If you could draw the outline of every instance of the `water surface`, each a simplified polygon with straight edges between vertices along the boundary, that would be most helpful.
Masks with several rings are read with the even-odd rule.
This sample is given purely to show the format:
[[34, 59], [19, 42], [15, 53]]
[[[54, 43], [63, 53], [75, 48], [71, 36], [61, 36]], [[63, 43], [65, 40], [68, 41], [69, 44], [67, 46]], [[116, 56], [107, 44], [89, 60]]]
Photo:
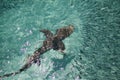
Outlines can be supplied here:
[[33, 54], [34, 51], [42, 45], [42, 42], [45, 38], [44, 34], [39, 32], [40, 29], [48, 29], [55, 33], [56, 29], [60, 28], [67, 25], [71, 24], [75, 26], [75, 30], [72, 35], [64, 40], [66, 48], [65, 53], [68, 55], [64, 57], [61, 53], [57, 51], [51, 50], [47, 52], [41, 56], [41, 65], [38, 67], [36, 64], [34, 65], [26, 71], [18, 75], [2, 79], [5, 80], [120, 80], [120, 67], [119, 49], [119, 45], [120, 15], [120, 0], [15, 0], [1, 0], [0, 5], [0, 75], [11, 72], [17, 71], [24, 64], [26, 59], [29, 54]]

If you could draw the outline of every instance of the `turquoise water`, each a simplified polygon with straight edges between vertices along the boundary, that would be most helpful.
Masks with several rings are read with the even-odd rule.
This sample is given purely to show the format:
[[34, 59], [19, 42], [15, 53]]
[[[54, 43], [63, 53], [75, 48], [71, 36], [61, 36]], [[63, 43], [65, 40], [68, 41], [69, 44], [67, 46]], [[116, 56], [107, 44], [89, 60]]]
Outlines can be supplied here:
[[75, 26], [75, 30], [72, 35], [64, 40], [66, 48], [65, 53], [68, 55], [65, 57], [58, 51], [51, 50], [47, 52], [41, 56], [41, 64], [39, 67], [35, 64], [26, 71], [21, 73], [18, 75], [2, 79], [5, 80], [120, 80], [120, 58], [119, 49], [120, 45], [119, 41], [120, 33], [120, 1], [118, 0], [0, 0], [0, 57], [0, 75], [16, 71], [24, 65], [28, 55], [33, 53], [37, 48], [41, 47], [42, 43], [45, 38], [44, 34], [39, 32], [40, 29], [48, 29], [55, 33], [56, 29], [60, 28], [67, 25], [71, 24]]

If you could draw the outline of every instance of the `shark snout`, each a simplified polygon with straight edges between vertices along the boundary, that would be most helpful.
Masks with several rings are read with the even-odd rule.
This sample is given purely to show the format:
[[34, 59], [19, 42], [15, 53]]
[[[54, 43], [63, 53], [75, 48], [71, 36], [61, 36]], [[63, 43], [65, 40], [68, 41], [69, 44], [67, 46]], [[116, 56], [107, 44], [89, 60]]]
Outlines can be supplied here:
[[74, 30], [74, 26], [72, 25], [69, 26], [69, 27], [72, 32]]
[[69, 34], [71, 34], [74, 30], [74, 26], [73, 25], [69, 25], [68, 30], [69, 30]]

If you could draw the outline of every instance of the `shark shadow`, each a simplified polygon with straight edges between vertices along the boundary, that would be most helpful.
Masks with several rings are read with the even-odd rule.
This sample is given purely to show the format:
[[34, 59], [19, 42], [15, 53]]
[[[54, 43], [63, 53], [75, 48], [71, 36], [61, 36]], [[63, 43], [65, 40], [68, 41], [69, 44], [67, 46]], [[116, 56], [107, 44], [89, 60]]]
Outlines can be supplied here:
[[53, 65], [53, 70], [49, 72], [49, 73], [46, 77], [45, 79], [48, 80], [50, 76], [52, 76], [53, 73], [58, 71], [61, 70], [62, 67], [63, 71], [66, 67], [68, 63], [69, 64], [72, 60], [72, 58], [73, 60], [75, 56], [68, 54], [70, 55], [66, 55], [61, 59], [54, 58], [50, 59], [54, 62]]

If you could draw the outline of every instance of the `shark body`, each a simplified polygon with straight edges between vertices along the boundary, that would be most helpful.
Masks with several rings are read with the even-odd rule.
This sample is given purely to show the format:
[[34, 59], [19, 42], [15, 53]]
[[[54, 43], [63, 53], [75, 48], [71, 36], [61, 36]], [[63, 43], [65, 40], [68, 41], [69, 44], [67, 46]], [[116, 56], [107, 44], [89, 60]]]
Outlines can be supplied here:
[[43, 32], [46, 37], [46, 38], [43, 42], [43, 43], [42, 47], [39, 48], [35, 51], [34, 51], [33, 55], [32, 55], [28, 58], [26, 63], [22, 66], [23, 67], [18, 70], [18, 71], [11, 73], [5, 74], [1, 76], [0, 75], [0, 79], [4, 78], [5, 77], [9, 77], [20, 73], [26, 70], [30, 67], [32, 67], [30, 66], [34, 63], [37, 63], [38, 67], [40, 64], [40, 59], [39, 61], [40, 55], [41, 55], [46, 52], [52, 49], [54, 50], [58, 50], [62, 52], [65, 50], [65, 46], [63, 42], [61, 41], [63, 40], [67, 37], [71, 35], [69, 34], [72, 34], [74, 29], [75, 28], [71, 25], [67, 26], [66, 26], [62, 28], [56, 30], [56, 34], [54, 36], [53, 33], [51, 31], [44, 29], [45, 30], [40, 30], [40, 32]]

